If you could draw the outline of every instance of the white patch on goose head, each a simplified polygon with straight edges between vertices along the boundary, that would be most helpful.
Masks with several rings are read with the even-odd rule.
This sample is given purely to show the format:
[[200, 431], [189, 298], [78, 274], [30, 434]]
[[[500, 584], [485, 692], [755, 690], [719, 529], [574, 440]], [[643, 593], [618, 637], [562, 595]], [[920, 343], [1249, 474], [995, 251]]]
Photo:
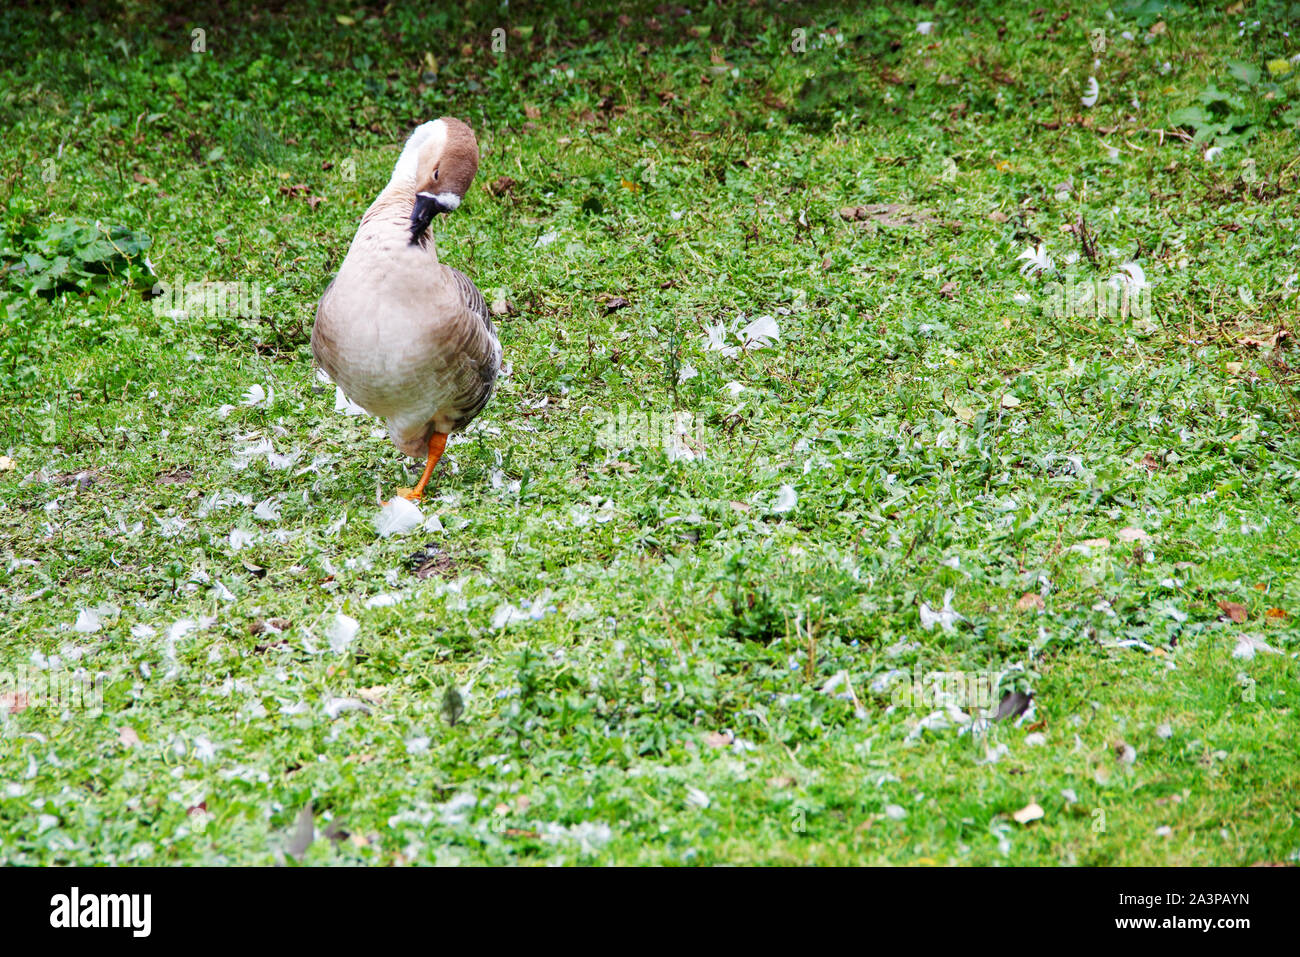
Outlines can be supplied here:
[[430, 143], [433, 150], [437, 153], [442, 152], [447, 136], [447, 125], [441, 118], [421, 125], [415, 129], [409, 137], [395, 166], [392, 178], [396, 180], [414, 180], [417, 174], [420, 154], [426, 143]]

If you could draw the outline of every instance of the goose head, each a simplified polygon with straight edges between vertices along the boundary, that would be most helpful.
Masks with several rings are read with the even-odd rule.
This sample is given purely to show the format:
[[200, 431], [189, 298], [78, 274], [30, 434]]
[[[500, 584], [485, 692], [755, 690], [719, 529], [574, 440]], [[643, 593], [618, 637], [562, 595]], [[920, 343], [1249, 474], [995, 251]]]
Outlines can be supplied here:
[[435, 214], [452, 212], [459, 207], [477, 172], [479, 156], [477, 143], [472, 129], [462, 121], [451, 117], [443, 117], [418, 128], [412, 135], [402, 155], [409, 168], [413, 167], [416, 195], [411, 217], [412, 244], [420, 243]]

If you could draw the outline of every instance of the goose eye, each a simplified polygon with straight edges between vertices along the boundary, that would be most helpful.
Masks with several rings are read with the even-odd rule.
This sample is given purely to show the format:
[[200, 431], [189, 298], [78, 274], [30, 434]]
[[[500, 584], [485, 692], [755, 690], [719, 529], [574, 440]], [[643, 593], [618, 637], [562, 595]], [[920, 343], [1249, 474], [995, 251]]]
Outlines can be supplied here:
[[434, 181], [437, 181], [439, 177], [439, 172], [436, 168], [433, 173], [433, 177]]

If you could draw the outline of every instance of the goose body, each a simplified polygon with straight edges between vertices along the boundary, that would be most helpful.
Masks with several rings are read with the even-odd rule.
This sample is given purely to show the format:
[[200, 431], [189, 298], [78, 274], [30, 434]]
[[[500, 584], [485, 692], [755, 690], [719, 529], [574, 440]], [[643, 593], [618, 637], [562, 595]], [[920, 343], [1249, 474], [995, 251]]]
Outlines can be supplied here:
[[449, 434], [464, 429], [488, 402], [501, 364], [501, 349], [484, 297], [465, 274], [440, 262], [427, 228], [435, 213], [456, 210], [477, 169], [477, 146], [467, 125], [446, 117], [419, 127], [410, 137], [388, 184], [366, 212], [338, 273], [319, 302], [312, 337], [313, 354], [321, 367], [354, 403], [386, 421], [392, 441], [405, 455], [428, 458], [425, 475], [410, 498], [420, 498]]

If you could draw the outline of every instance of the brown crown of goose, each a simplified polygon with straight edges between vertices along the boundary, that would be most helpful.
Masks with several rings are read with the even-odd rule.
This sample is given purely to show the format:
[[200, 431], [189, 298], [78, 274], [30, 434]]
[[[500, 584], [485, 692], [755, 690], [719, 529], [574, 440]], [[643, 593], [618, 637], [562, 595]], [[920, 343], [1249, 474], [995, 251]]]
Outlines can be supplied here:
[[466, 123], [451, 117], [444, 117], [440, 120], [445, 124], [446, 135], [440, 152], [427, 151], [422, 153], [417, 168], [417, 191], [435, 194], [452, 193], [461, 198], [466, 194], [477, 172], [479, 157], [478, 147], [473, 131]]

